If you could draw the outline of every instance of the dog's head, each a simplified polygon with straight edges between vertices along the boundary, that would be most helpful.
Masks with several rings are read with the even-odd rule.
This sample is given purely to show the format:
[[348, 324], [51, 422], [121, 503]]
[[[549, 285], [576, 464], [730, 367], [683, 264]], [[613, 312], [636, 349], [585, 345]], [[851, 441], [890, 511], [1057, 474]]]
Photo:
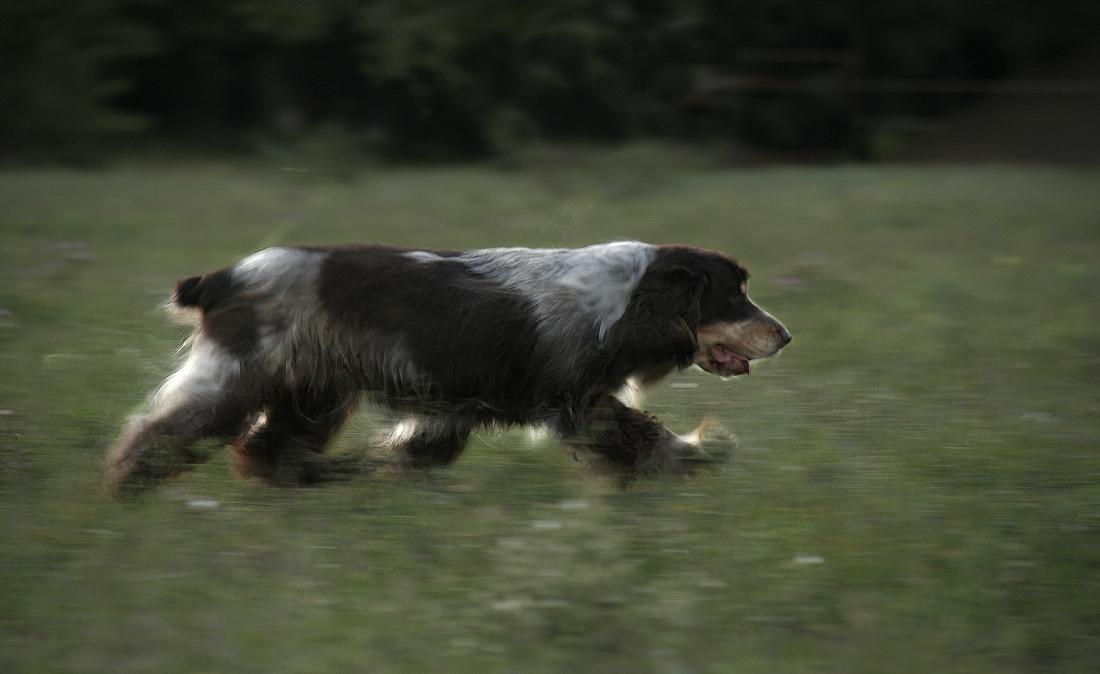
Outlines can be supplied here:
[[694, 363], [709, 372], [723, 376], [749, 374], [751, 360], [774, 355], [791, 341], [791, 334], [777, 319], [754, 303], [747, 294], [748, 270], [730, 258], [716, 254], [702, 266], [706, 279], [700, 301], [700, 322], [696, 332], [697, 346]]
[[683, 246], [662, 247], [659, 257], [665, 278], [675, 290], [675, 295], [680, 299], [676, 317], [691, 332], [693, 353], [691, 362], [709, 372], [723, 377], [750, 373], [750, 361], [774, 355], [791, 341], [791, 334], [777, 319], [754, 303], [747, 294], [749, 272], [733, 258], [720, 253]]

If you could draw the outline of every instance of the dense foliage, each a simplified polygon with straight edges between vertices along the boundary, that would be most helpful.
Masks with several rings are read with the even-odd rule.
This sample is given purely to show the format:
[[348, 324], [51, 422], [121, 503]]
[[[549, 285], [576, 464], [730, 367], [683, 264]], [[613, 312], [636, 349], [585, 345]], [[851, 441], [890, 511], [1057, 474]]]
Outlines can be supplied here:
[[[193, 0], [6, 0], [0, 7], [0, 47], [8, 73], [0, 82], [0, 139], [8, 149], [60, 150], [125, 132], [213, 142], [338, 129], [364, 148], [402, 157], [476, 156], [499, 152], [530, 139], [615, 139], [648, 134], [681, 138], [737, 138], [766, 147], [858, 150], [882, 119], [936, 114], [965, 100], [966, 91], [937, 92], [910, 83], [930, 78], [964, 80], [996, 78], [1065, 54], [1086, 41], [1098, 24], [1098, 6], [1085, 0], [960, 3], [944, 0], [809, 3], [792, 0], [719, 1], [713, 0], [471, 0], [443, 3], [421, 0]], [[910, 82], [902, 91], [875, 83]]]

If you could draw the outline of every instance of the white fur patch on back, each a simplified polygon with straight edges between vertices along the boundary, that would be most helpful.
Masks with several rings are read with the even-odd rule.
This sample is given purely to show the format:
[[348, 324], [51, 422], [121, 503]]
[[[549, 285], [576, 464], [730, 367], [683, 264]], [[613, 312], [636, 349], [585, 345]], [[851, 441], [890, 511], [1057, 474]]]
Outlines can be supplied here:
[[289, 378], [309, 376], [307, 372], [295, 372], [290, 357], [300, 343], [311, 343], [311, 333], [318, 328], [316, 294], [322, 262], [328, 253], [281, 247], [271, 247], [258, 252], [238, 262], [232, 270], [234, 280], [246, 288], [259, 319], [260, 352], [272, 368], [286, 368]]
[[469, 251], [454, 259], [520, 293], [534, 303], [543, 327], [549, 331], [560, 334], [594, 329], [602, 342], [612, 326], [621, 318], [638, 283], [657, 253], [652, 245], [631, 241], [624, 241], [572, 249], [497, 248]]
[[405, 256], [420, 262], [431, 262], [444, 260], [444, 258], [434, 253], [427, 251], [409, 251], [402, 254]]
[[270, 247], [253, 254], [239, 261], [233, 268], [233, 280], [249, 285], [260, 285], [266, 287], [278, 285], [288, 285], [303, 280], [303, 276], [315, 277], [325, 253], [284, 247]]

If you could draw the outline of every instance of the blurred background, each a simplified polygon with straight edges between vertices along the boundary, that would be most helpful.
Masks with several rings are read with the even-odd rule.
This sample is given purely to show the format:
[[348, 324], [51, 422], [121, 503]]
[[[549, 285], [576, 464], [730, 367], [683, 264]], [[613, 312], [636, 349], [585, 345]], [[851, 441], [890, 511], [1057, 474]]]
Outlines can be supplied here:
[[[0, 672], [842, 672], [1094, 672], [1100, 659], [1100, 57], [1100, 3], [1081, 0], [815, 2], [396, 0], [0, 0]], [[379, 241], [415, 247], [574, 246], [619, 239], [688, 243], [734, 254], [753, 272], [749, 292], [795, 334], [781, 356], [730, 382], [686, 369], [651, 389], [640, 404], [682, 434], [709, 418], [716, 442], [735, 447], [728, 462], [684, 480], [648, 480], [623, 491], [539, 436], [519, 430], [478, 433], [455, 465], [426, 475], [368, 474], [326, 488], [273, 489], [236, 479], [222, 446], [197, 448], [208, 461], [135, 502], [115, 503], [101, 493], [102, 456], [129, 416], [178, 363], [186, 329], [166, 321], [162, 307], [176, 280], [221, 267], [265, 246]], [[329, 451], [363, 455], [392, 418], [365, 407]]]
[[789, 0], [744, 2], [595, 0], [561, 2], [484, 0], [442, 3], [413, 0], [243, 0], [180, 2], [169, 0], [7, 0], [0, 9], [4, 77], [1, 83], [0, 140], [7, 156], [89, 162], [162, 144], [199, 151], [255, 152], [301, 142], [348, 159], [366, 156], [398, 161], [508, 158], [529, 144], [659, 138], [719, 146], [723, 158], [854, 159], [941, 158], [1095, 160], [1099, 149], [1100, 52], [1095, 47], [1100, 8], [1086, 0], [955, 2], [940, 0], [808, 3]]

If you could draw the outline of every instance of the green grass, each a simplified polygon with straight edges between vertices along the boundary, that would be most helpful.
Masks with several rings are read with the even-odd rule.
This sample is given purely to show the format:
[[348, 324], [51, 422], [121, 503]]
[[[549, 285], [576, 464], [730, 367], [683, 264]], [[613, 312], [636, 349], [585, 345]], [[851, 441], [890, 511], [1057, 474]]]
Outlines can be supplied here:
[[[122, 166], [100, 172], [10, 171], [0, 174], [0, 494], [0, 670], [14, 672], [345, 672], [349, 671], [960, 672], [1092, 671], [1100, 657], [1100, 195], [1100, 171], [1000, 166], [716, 169], [646, 154], [571, 167], [565, 162], [508, 173], [480, 167], [411, 170], [375, 169], [344, 183], [247, 164]], [[375, 476], [323, 489], [283, 490], [250, 486], [231, 477], [225, 454], [135, 503], [116, 504], [97, 493], [102, 454], [128, 414], [169, 370], [182, 333], [157, 310], [176, 279], [218, 267], [267, 244], [378, 241], [424, 246], [575, 245], [616, 238], [688, 242], [731, 252], [753, 269], [752, 295], [784, 321], [796, 337], [783, 356], [737, 382], [723, 382], [697, 372], [678, 373], [650, 394], [645, 405], [680, 432], [711, 416], [738, 434], [739, 448], [727, 466], [687, 480], [645, 483], [624, 492], [587, 473], [550, 444], [515, 433], [479, 436], [456, 465], [426, 477]], [[337, 452], [367, 443], [374, 418], [368, 414], [341, 437]]]

